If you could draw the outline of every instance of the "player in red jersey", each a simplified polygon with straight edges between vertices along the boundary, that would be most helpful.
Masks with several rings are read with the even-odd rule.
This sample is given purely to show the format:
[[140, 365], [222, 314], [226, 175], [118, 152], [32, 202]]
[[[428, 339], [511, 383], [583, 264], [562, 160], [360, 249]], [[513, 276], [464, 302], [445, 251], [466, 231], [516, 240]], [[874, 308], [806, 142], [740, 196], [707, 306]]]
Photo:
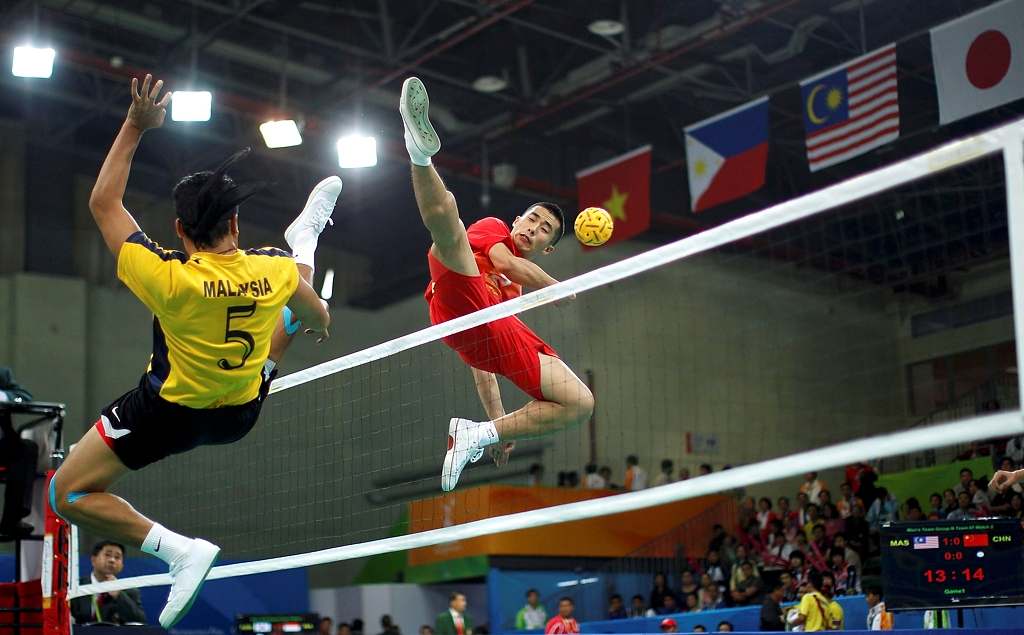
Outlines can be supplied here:
[[[558, 282], [531, 260], [551, 252], [564, 231], [564, 219], [560, 208], [552, 203], [534, 203], [510, 227], [497, 218], [485, 218], [466, 229], [460, 219], [456, 202], [431, 164], [431, 157], [440, 150], [440, 142], [428, 119], [429, 100], [423, 83], [413, 76], [403, 83], [400, 105], [411, 162], [414, 191], [423, 222], [434, 239], [428, 255], [432, 280], [426, 294], [432, 324], [444, 322], [519, 296], [523, 285], [536, 290]], [[478, 460], [488, 445], [497, 465], [503, 465], [516, 440], [541, 437], [572, 427], [589, 418], [593, 410], [592, 393], [554, 351], [513, 315], [442, 339], [472, 368], [479, 394], [490, 421], [478, 422], [453, 417], [449, 424], [448, 445], [442, 476], [442, 490], [451, 491], [468, 462]], [[495, 374], [502, 374], [534, 399], [522, 409], [505, 414]]]

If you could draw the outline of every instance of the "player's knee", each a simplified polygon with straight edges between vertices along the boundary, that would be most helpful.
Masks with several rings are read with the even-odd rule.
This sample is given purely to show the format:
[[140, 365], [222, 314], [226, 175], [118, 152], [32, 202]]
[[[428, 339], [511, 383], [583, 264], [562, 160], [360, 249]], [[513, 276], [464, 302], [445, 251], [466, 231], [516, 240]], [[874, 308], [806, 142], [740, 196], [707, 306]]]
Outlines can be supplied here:
[[594, 398], [592, 392], [585, 385], [581, 385], [579, 394], [574, 405], [576, 412], [578, 423], [588, 419], [592, 416], [594, 409]]

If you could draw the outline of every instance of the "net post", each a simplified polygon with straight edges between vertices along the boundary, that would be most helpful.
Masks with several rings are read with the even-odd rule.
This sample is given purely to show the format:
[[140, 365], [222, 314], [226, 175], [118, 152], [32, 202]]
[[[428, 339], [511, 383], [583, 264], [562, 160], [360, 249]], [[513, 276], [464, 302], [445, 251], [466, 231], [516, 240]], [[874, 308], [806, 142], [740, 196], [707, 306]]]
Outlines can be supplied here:
[[[43, 618], [43, 635], [70, 635], [70, 610], [68, 600], [70, 525], [63, 519], [47, 504], [43, 545], [41, 577]], [[47, 491], [56, 471], [51, 469], [47, 474]]]
[[1003, 154], [1006, 185], [1006, 193], [1013, 309], [1016, 338], [1016, 347], [1018, 387], [1020, 394], [1024, 394], [1024, 372], [1021, 372], [1021, 365], [1024, 361], [1024, 120], [1005, 130]]

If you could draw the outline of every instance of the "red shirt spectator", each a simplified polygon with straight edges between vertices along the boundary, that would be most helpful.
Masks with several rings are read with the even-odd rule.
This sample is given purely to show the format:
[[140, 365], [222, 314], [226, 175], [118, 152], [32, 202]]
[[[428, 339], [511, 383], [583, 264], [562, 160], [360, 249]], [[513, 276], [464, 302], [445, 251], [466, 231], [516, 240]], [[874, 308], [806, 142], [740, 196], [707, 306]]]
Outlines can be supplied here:
[[563, 597], [559, 602], [559, 614], [548, 621], [544, 631], [545, 635], [554, 635], [579, 634], [579, 624], [573, 616], [574, 608], [574, 604], [573, 600], [567, 597]]

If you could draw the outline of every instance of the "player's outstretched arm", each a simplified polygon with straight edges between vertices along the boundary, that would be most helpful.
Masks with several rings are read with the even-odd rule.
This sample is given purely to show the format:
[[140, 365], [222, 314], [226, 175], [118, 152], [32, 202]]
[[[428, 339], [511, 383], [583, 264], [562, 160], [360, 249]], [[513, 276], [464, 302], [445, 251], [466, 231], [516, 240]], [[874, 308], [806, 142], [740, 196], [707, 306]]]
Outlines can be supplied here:
[[1011, 486], [1019, 481], [1022, 475], [1024, 475], [1024, 470], [1014, 471], [1010, 471], [998, 470], [993, 476], [989, 485], [998, 491], [1004, 491]]
[[497, 243], [489, 250], [488, 255], [494, 267], [513, 282], [532, 289], [539, 289], [556, 284], [558, 281], [549, 275], [538, 265], [526, 259], [513, 255], [506, 245], [502, 243]]
[[315, 290], [305, 280], [300, 278], [299, 284], [295, 292], [287, 304], [297, 319], [309, 330], [321, 334], [318, 343], [330, 337], [327, 330], [330, 320], [326, 302], [320, 299]]
[[152, 76], [147, 74], [139, 92], [137, 79], [132, 80], [132, 104], [129, 109], [128, 115], [103, 164], [90, 197], [89, 206], [108, 247], [115, 257], [119, 256], [120, 249], [128, 237], [139, 230], [137, 223], [123, 206], [123, 199], [132, 159], [144, 132], [149, 129], [161, 127], [166, 114], [166, 107], [171, 97], [170, 93], [165, 94], [162, 100], [156, 102], [164, 82], [160, 79], [150, 88]]

